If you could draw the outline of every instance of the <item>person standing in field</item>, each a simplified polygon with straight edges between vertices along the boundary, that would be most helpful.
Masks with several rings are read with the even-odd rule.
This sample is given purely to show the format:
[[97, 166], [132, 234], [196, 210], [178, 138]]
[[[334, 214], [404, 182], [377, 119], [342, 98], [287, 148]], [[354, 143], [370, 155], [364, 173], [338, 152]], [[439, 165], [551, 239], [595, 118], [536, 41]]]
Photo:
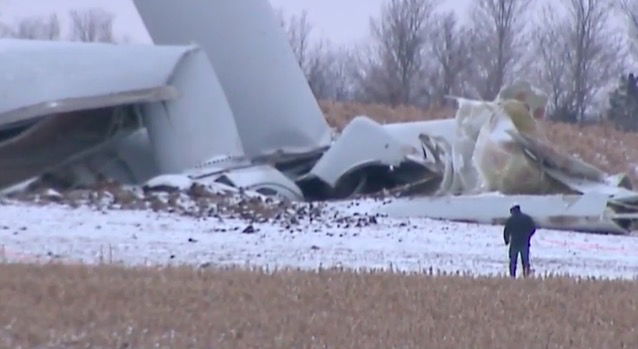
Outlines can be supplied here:
[[518, 257], [520, 254], [522, 262], [524, 278], [529, 276], [531, 271], [529, 254], [531, 239], [536, 230], [536, 225], [533, 219], [528, 215], [523, 213], [519, 205], [516, 205], [509, 209], [511, 215], [506, 222], [504, 229], [504, 237], [505, 245], [509, 245], [509, 271], [512, 278], [516, 278], [516, 273]]

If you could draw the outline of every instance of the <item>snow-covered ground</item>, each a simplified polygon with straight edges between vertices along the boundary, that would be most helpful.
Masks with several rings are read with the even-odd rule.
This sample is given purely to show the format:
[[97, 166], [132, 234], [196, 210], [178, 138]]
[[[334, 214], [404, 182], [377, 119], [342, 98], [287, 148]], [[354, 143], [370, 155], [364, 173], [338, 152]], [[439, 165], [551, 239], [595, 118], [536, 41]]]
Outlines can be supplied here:
[[[253, 224], [254, 232], [244, 232], [249, 224], [242, 220], [217, 218], [197, 219], [172, 214], [147, 211], [104, 211], [87, 208], [73, 209], [57, 205], [41, 206], [15, 203], [0, 205], [0, 258], [10, 262], [44, 262], [52, 260], [91, 263], [123, 263], [127, 265], [186, 264], [198, 266], [229, 266], [298, 267], [306, 269], [335, 267], [416, 271], [426, 270], [469, 273], [476, 275], [503, 275], [507, 269], [507, 248], [503, 243], [501, 227], [435, 221], [426, 219], [400, 220], [382, 217], [373, 219], [365, 215], [371, 209], [365, 202], [329, 204], [321, 219], [301, 220], [298, 225], [289, 226], [279, 223]], [[545, 230], [539, 230], [533, 240], [532, 261], [537, 274], [549, 273], [632, 279], [638, 276], [638, 237], [605, 236]], [[333, 214], [351, 218], [340, 223], [330, 218]], [[376, 221], [371, 224], [357, 224], [357, 220], [365, 222]]]

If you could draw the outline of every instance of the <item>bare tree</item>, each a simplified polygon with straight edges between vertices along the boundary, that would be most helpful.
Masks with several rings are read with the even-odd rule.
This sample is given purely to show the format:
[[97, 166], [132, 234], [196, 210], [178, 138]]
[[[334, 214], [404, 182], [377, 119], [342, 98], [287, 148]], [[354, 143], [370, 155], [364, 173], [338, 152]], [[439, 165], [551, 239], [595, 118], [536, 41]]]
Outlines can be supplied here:
[[318, 44], [310, 52], [307, 67], [307, 74], [309, 83], [315, 95], [318, 99], [342, 101], [347, 100], [353, 99], [354, 78], [354, 68], [353, 64], [354, 60], [351, 50], [344, 47], [335, 47], [329, 42], [323, 41]]
[[57, 15], [53, 14], [47, 17], [29, 17], [20, 21], [13, 33], [14, 37], [23, 39], [42, 40], [58, 40], [60, 37], [60, 24]]
[[474, 84], [479, 96], [486, 100], [493, 100], [505, 83], [511, 80], [517, 62], [522, 56], [520, 46], [525, 28], [526, 19], [524, 15], [532, 0], [476, 0], [472, 14], [473, 50], [476, 76]]
[[638, 1], [634, 0], [620, 0], [620, 6], [627, 18], [631, 43], [635, 57], [638, 59]]
[[424, 83], [423, 70], [423, 54], [427, 46], [427, 30], [435, 5], [435, 0], [390, 0], [382, 9], [381, 18], [371, 20], [371, 29], [374, 42], [370, 58], [366, 63], [366, 68], [362, 75], [362, 88], [368, 99], [393, 105], [406, 104], [415, 104], [422, 96], [418, 95], [422, 92], [419, 85]]
[[[570, 63], [568, 59], [570, 48], [565, 44], [566, 40], [564, 36], [568, 28], [567, 22], [561, 20], [551, 8], [544, 9], [545, 23], [539, 26], [533, 36], [535, 43], [535, 51], [536, 59], [533, 63], [535, 68], [533, 73], [530, 76], [533, 82], [537, 84], [549, 93], [549, 104], [552, 109], [549, 115], [562, 114], [565, 112], [556, 112], [560, 109], [565, 109], [568, 94], [569, 76]], [[550, 23], [554, 25], [545, 25]]]
[[305, 11], [300, 14], [287, 17], [282, 10], [278, 10], [278, 15], [281, 26], [287, 33], [290, 45], [300, 67], [304, 73], [316, 98], [332, 100], [346, 100], [351, 98], [352, 85], [351, 63], [349, 59], [350, 51], [343, 48], [336, 48], [329, 40], [313, 40], [312, 34], [313, 28]]
[[70, 12], [71, 24], [71, 36], [73, 40], [85, 42], [114, 42], [113, 31], [114, 14], [98, 8], [91, 8], [93, 9], [81, 10], [74, 10]]
[[329, 70], [331, 74], [327, 77], [328, 81], [332, 81], [332, 93], [335, 100], [340, 101], [353, 100], [355, 95], [354, 91], [356, 87], [355, 79], [356, 73], [356, 55], [352, 49], [342, 47], [332, 51], [327, 61], [329, 66], [333, 68]]
[[313, 29], [308, 19], [306, 10], [299, 15], [293, 15], [287, 20], [281, 15], [282, 24], [288, 35], [290, 44], [300, 66], [306, 74], [308, 70], [309, 59], [309, 52], [311, 49], [310, 37]]
[[541, 33], [537, 35], [541, 66], [541, 74], [546, 86], [550, 86], [552, 109], [549, 114], [555, 119], [573, 122], [583, 122], [588, 118], [597, 96], [616, 79], [622, 66], [623, 57], [620, 37], [613, 32], [609, 26], [612, 2], [607, 0], [563, 0], [564, 8], [550, 8], [546, 13], [566, 13], [562, 17], [557, 15], [548, 15], [542, 25]]
[[465, 75], [471, 61], [468, 36], [467, 30], [459, 25], [456, 15], [452, 11], [442, 16], [435, 21], [435, 25], [432, 35], [431, 43], [432, 49], [431, 54], [435, 63], [434, 82], [432, 85], [436, 86], [434, 94], [440, 104], [445, 105], [449, 100], [445, 97], [453, 94], [458, 96], [464, 95]]
[[0, 38], [7, 38], [14, 37], [15, 34], [11, 28], [3, 23], [0, 23]]

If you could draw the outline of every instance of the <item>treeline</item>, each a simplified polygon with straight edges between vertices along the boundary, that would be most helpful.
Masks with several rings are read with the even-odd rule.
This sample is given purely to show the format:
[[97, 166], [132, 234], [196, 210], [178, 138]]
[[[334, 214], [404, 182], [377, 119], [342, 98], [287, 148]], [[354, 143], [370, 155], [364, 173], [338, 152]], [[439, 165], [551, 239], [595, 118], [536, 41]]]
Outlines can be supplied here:
[[55, 13], [48, 16], [37, 16], [25, 18], [13, 26], [2, 23], [0, 23], [0, 38], [14, 38], [38, 40], [68, 40], [86, 42], [106, 42], [111, 43], [122, 40], [115, 40], [113, 29], [114, 14], [99, 8], [91, 8], [82, 10], [73, 10], [69, 12], [69, 26], [68, 31], [63, 31], [60, 19]]
[[621, 82], [626, 86], [631, 65], [638, 57], [638, 0], [554, 0], [543, 5], [534, 0], [473, 0], [468, 19], [461, 22], [455, 13], [442, 11], [440, 0], [387, 0], [378, 18], [370, 18], [370, 42], [356, 47], [343, 47], [312, 37], [313, 27], [304, 13], [290, 17], [281, 16], [282, 24], [288, 32], [291, 44], [315, 94], [320, 99], [382, 103], [392, 105], [412, 105], [426, 108], [450, 103], [448, 95], [493, 100], [503, 85], [521, 79], [529, 80], [549, 94], [549, 117], [555, 120], [581, 123], [607, 119], [609, 107], [609, 95]]

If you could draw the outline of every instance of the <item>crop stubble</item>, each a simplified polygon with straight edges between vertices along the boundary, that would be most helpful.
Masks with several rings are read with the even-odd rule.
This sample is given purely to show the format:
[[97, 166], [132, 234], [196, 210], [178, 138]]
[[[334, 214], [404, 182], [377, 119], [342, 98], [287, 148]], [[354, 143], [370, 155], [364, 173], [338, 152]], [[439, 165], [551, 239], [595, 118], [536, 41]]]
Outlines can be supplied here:
[[0, 346], [10, 348], [164, 348], [519, 348], [638, 348], [638, 282], [581, 280], [564, 278], [516, 280], [370, 272], [322, 271], [316, 272], [280, 271], [269, 273], [257, 270], [198, 270], [189, 268], [127, 269], [111, 266], [96, 267], [51, 265], [0, 265]]

